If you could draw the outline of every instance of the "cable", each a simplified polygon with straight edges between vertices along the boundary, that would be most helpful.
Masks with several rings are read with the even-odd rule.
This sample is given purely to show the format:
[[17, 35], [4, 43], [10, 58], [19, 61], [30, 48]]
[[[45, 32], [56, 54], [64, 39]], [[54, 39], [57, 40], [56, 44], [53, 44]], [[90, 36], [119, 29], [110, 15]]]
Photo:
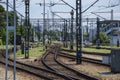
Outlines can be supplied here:
[[85, 12], [98, 2], [100, 0], [97, 0], [87, 8], [81, 13], [84, 13]]
[[17, 4], [16, 8], [20, 8], [24, 6], [24, 4], [22, 3], [18, 5]]
[[75, 10], [77, 10], [75, 8], [63, 0], [60, 0], [70, 7]]
[[24, 6], [24, 5], [23, 2], [24, 4], [23, 0], [22, 1], [20, 0], [21, 1], [17, 0], [16, 4], [17, 2], [16, 8], [19, 8]]
[[[108, 5], [105, 6], [105, 5], [102, 5], [98, 7], [111, 8], [111, 7], [115, 7], [120, 5], [120, 0], [119, 1], [117, 0], [117, 1], [113, 0], [112, 1], [110, 0], [108, 1]], [[114, 2], [111, 2], [114, 1]], [[118, 1], [118, 2], [117, 1]], [[116, 2], [117, 2], [117, 3]]]
[[[9, 1], [8, 3], [8, 6], [12, 9], [13, 9], [12, 5]], [[23, 15], [16, 10], [16, 11], [20, 16], [25, 17]], [[5, 3], [6, 5], [6, 2]]]

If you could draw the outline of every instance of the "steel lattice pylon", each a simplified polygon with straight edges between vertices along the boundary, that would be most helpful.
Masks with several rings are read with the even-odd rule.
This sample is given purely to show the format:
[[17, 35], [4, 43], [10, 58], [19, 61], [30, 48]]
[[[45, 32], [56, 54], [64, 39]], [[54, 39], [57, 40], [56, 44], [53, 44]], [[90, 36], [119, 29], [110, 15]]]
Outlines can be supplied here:
[[29, 34], [30, 30], [29, 23], [29, 3], [30, 1], [29, 0], [25, 0], [25, 20], [26, 32], [25, 45], [25, 58], [29, 58]]
[[68, 47], [67, 42], [67, 20], [64, 20], [64, 47], [68, 48], [66, 47]]
[[77, 62], [75, 63], [80, 64], [81, 63], [82, 49], [82, 30], [81, 21], [82, 21], [81, 18], [82, 20], [81, 13], [82, 13], [81, 8], [81, 0], [76, 0], [76, 56], [77, 60], [76, 58]]
[[71, 14], [71, 25], [70, 32], [71, 30], [70, 35], [70, 49], [73, 50], [73, 41], [74, 43], [73, 36], [73, 24], [74, 16], [73, 18], [74, 14], [74, 11], [72, 10], [70, 14]]

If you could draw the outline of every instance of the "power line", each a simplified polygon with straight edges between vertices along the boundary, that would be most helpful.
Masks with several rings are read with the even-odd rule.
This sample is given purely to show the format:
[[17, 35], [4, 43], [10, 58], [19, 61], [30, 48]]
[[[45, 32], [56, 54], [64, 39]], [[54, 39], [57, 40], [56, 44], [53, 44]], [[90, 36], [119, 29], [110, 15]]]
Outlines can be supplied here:
[[74, 10], [77, 10], [75, 8], [63, 0], [60, 0], [63, 2]]
[[90, 12], [93, 14], [105, 20], [107, 19], [93, 12]]
[[100, 0], [96, 0], [96, 1], [83, 11], [81, 12], [84, 13], [85, 12], [98, 2]]
[[[8, 3], [8, 7], [12, 9], [13, 9], [12, 5], [9, 1]], [[16, 10], [16, 11], [20, 16], [24, 17], [21, 13]], [[1, 3], [7, 5], [7, 3], [5, 2], [0, 2]]]

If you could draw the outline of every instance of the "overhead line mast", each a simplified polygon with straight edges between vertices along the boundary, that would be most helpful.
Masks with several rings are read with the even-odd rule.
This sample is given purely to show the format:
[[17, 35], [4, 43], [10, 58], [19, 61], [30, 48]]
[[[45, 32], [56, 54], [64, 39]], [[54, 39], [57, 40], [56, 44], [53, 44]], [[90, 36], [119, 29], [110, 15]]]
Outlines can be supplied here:
[[30, 29], [30, 25], [29, 21], [30, 23], [29, 18], [29, 5], [30, 1], [29, 0], [25, 0], [25, 21], [26, 31], [25, 44], [25, 58], [28, 59], [29, 57], [29, 43]]
[[81, 58], [82, 54], [82, 27], [81, 23], [82, 19], [82, 12], [81, 8], [82, 4], [81, 6], [81, 0], [76, 0], [76, 61], [77, 59], [76, 63], [79, 64], [81, 64], [82, 60]]

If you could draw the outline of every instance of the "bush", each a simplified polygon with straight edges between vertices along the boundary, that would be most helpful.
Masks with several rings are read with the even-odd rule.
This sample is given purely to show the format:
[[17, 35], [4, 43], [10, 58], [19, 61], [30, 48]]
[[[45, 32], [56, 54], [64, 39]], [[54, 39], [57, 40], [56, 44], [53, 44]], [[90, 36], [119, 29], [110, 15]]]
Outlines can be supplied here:
[[[104, 34], [106, 33], [101, 32], [99, 33], [100, 37], [100, 44], [109, 44], [110, 42], [110, 38], [106, 35]], [[97, 38], [98, 37], [94, 38], [92, 42], [95, 44], [96, 44]]]
[[3, 45], [2, 40], [1, 38], [0, 41], [0, 45]]

